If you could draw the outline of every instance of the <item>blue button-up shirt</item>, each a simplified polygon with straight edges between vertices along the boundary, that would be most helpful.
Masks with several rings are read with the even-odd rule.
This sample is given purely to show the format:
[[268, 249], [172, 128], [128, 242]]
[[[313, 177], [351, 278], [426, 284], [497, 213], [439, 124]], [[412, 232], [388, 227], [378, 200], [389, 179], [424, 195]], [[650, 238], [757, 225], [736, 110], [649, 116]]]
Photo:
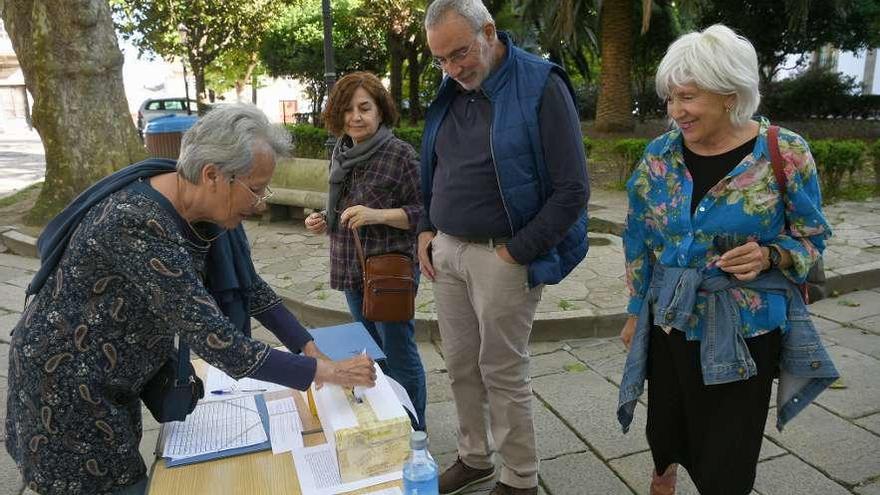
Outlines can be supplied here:
[[[752, 239], [762, 245], [777, 245], [791, 254], [793, 264], [782, 273], [794, 283], [803, 283], [810, 268], [819, 258], [831, 230], [821, 211], [821, 197], [815, 162], [804, 139], [789, 130], [780, 129], [779, 146], [784, 162], [787, 189], [784, 202], [772, 169], [767, 138], [768, 120], [760, 119], [760, 128], [754, 149], [726, 176], [705, 195], [692, 215], [690, 209], [693, 186], [692, 178], [684, 163], [681, 131], [675, 129], [651, 142], [628, 183], [629, 211], [623, 236], [625, 249], [627, 283], [630, 293], [628, 313], [639, 315], [655, 263], [669, 266], [699, 268], [711, 274], [721, 274], [714, 264], [720, 254], [712, 244], [717, 236], [730, 236], [740, 245]], [[729, 291], [740, 312], [741, 332], [745, 337], [753, 337], [777, 328], [787, 329], [785, 298], [778, 294], [737, 286]], [[693, 312], [683, 328], [689, 340], [701, 340], [707, 308], [706, 298], [698, 293]]]

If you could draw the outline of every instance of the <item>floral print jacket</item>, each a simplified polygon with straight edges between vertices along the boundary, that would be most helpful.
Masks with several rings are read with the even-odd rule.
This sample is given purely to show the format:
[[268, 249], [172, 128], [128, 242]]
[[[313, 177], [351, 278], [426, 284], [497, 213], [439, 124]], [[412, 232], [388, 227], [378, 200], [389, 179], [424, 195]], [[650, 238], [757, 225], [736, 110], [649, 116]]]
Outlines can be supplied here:
[[[692, 216], [690, 210], [693, 180], [684, 162], [682, 136], [677, 128], [651, 141], [627, 184], [629, 211], [623, 236], [625, 251], [626, 279], [630, 294], [628, 314], [638, 315], [650, 281], [654, 264], [683, 267], [698, 267], [723, 273], [713, 265], [719, 254], [715, 241], [718, 236], [733, 238], [738, 245], [752, 239], [762, 245], [775, 245], [788, 251], [794, 263], [782, 272], [796, 284], [804, 281], [811, 267], [819, 258], [831, 230], [821, 210], [821, 196], [815, 163], [805, 139], [786, 129], [780, 129], [779, 142], [787, 182], [785, 200], [781, 196], [772, 168], [767, 137], [769, 121], [761, 117], [755, 147], [737, 166], [705, 195]], [[740, 309], [744, 337], [753, 337], [777, 328], [786, 329], [786, 302], [783, 296], [743, 288], [732, 290]], [[706, 310], [705, 298], [699, 297], [693, 314], [685, 330], [688, 340], [700, 340], [702, 333], [702, 320]]]

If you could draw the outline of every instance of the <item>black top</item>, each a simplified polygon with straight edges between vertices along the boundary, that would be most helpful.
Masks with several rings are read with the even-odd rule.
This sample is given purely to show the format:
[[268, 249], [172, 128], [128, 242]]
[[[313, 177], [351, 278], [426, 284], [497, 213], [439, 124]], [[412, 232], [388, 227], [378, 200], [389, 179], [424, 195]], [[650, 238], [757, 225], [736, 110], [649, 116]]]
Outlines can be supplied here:
[[707, 192], [736, 167], [753, 149], [756, 143], [757, 136], [738, 147], [722, 154], [706, 156], [696, 154], [684, 144], [684, 162], [693, 179], [693, 188], [691, 204], [691, 214], [693, 215], [698, 205]]
[[567, 87], [561, 76], [551, 73], [543, 92], [538, 116], [544, 159], [555, 192], [537, 217], [519, 232], [511, 232], [511, 225], [502, 201], [496, 172], [490, 149], [490, 131], [493, 113], [491, 103], [481, 91], [462, 91], [456, 95], [438, 131], [435, 147], [437, 158], [432, 187], [432, 200], [429, 215], [423, 216], [419, 231], [439, 230], [452, 235], [471, 238], [514, 237], [507, 248], [518, 263], [528, 263], [551, 247], [556, 231], [566, 231], [570, 226], [570, 212], [582, 210], [589, 193], [585, 159], [577, 112]]

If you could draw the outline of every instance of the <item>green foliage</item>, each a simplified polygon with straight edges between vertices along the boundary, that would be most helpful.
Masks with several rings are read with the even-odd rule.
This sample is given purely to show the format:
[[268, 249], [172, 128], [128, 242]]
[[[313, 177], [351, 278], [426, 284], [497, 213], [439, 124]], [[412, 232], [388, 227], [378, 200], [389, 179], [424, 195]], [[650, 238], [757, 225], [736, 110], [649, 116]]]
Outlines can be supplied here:
[[875, 0], [807, 1], [745, 0], [734, 2], [726, 0], [703, 0], [697, 19], [697, 26], [707, 26], [719, 22], [724, 23], [751, 41], [757, 51], [759, 64], [763, 68], [762, 81], [767, 83], [789, 55], [808, 53], [830, 44], [844, 50], [874, 47], [880, 44], [880, 4]]
[[585, 136], [584, 136], [582, 140], [585, 152], [589, 158], [594, 146], [594, 142], [589, 138]]
[[393, 129], [394, 134], [400, 139], [409, 143], [418, 151], [420, 152], [423, 132], [423, 127], [419, 126], [415, 127], [409, 127], [401, 126]]
[[[266, 30], [286, 0], [252, 0], [244, 2], [223, 2], [215, 0], [109, 0], [113, 11], [117, 29], [124, 38], [134, 43], [142, 53], [157, 54], [167, 59], [184, 55], [193, 71], [200, 101], [204, 98], [205, 73], [223, 55], [236, 51], [242, 52], [248, 56], [256, 51]], [[189, 32], [185, 45], [181, 40], [177, 29], [182, 23]], [[247, 68], [239, 66], [241, 72]]]
[[760, 113], [774, 119], [800, 119], [838, 117], [859, 117], [880, 116], [880, 95], [854, 95], [857, 85], [852, 77], [822, 69], [812, 69], [805, 72], [796, 77], [770, 83], [765, 90]]
[[863, 141], [853, 140], [814, 140], [809, 144], [817, 166], [822, 186], [823, 195], [830, 199], [838, 197], [841, 189], [844, 185], [844, 178], [849, 178], [860, 169], [866, 156], [867, 146]]
[[325, 146], [329, 134], [325, 129], [313, 126], [309, 124], [289, 124], [285, 127], [291, 132], [294, 145], [294, 155], [301, 158], [328, 158], [327, 150]]
[[618, 140], [612, 145], [612, 158], [620, 175], [619, 177], [624, 180], [631, 175], [650, 140], [642, 138], [627, 138]]
[[[306, 82], [306, 91], [313, 102], [320, 104], [324, 96], [323, 28], [321, 0], [302, 0], [286, 8], [269, 30], [260, 49], [260, 57], [269, 74], [274, 77], [290, 76]], [[354, 71], [371, 71], [381, 76], [385, 71], [387, 52], [382, 32], [375, 29], [369, 29], [359, 20], [367, 13], [360, 9], [360, 0], [333, 0], [333, 41], [337, 76]], [[317, 106], [312, 111], [320, 110]]]

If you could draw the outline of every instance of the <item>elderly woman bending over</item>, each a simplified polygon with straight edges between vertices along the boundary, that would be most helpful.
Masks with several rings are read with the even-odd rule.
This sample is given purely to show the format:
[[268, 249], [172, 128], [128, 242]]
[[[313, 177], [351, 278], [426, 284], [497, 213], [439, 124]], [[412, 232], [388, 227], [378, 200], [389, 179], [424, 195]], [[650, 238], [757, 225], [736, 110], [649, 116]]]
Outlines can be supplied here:
[[[176, 335], [206, 361], [235, 378], [248, 376], [303, 390], [314, 381], [369, 386], [374, 383], [373, 363], [366, 356], [336, 363], [326, 360], [307, 332], [283, 306], [280, 299], [255, 272], [240, 222], [262, 208], [278, 154], [287, 153], [290, 137], [285, 131], [270, 125], [260, 110], [246, 104], [213, 109], [184, 135], [179, 161], [149, 160], [125, 168], [88, 189], [49, 224], [39, 243], [43, 266], [27, 291], [35, 295], [15, 328], [11, 343], [5, 446], [19, 466], [28, 488], [41, 493], [144, 493], [146, 470], [138, 450], [142, 429], [139, 396], [144, 385], [173, 353]], [[249, 337], [251, 315], [273, 331], [292, 353], [279, 351]]]
[[[747, 494], [752, 490], [774, 376], [781, 367], [778, 420], [780, 428], [838, 376], [810, 321], [798, 287], [819, 257], [830, 229], [822, 213], [817, 169], [805, 140], [790, 130], [771, 127], [768, 119], [752, 117], [759, 104], [757, 55], [751, 43], [724, 26], [717, 25], [682, 36], [670, 46], [655, 75], [658, 92], [665, 101], [674, 129], [650, 143], [628, 184], [629, 210], [624, 236], [627, 280], [631, 295], [622, 339], [630, 349], [620, 392], [619, 420], [627, 430], [645, 379], [649, 379], [647, 433], [656, 471], [651, 486], [651, 494], [675, 493], [675, 464], [684, 466], [702, 494]], [[779, 146], [784, 185], [774, 177], [771, 148]]]

